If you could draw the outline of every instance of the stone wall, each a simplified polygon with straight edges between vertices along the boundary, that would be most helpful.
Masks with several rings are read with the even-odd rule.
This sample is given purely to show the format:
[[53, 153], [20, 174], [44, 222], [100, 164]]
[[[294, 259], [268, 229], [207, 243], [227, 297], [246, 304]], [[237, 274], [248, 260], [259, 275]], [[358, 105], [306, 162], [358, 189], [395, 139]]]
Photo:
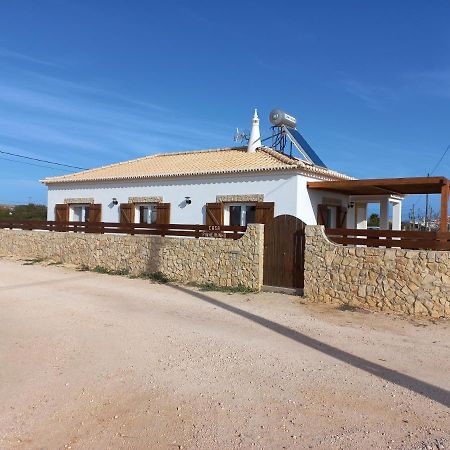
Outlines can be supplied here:
[[11, 256], [21, 258], [41, 258], [52, 261], [84, 266], [92, 269], [98, 266], [111, 270], [128, 269], [131, 275], [138, 275], [144, 272], [149, 273], [161, 272], [173, 279], [182, 282], [213, 283], [220, 286], [229, 287], [242, 285], [248, 288], [259, 290], [262, 284], [263, 270], [263, 225], [255, 224], [248, 226], [246, 233], [240, 240], [149, 236], [108, 235], [36, 231], [0, 230], [0, 256]]
[[322, 226], [306, 226], [305, 272], [305, 295], [310, 299], [315, 301], [343, 303], [375, 309], [407, 313], [413, 315], [428, 315], [434, 317], [450, 317], [450, 252], [357, 247], [346, 247], [330, 242], [326, 236]]

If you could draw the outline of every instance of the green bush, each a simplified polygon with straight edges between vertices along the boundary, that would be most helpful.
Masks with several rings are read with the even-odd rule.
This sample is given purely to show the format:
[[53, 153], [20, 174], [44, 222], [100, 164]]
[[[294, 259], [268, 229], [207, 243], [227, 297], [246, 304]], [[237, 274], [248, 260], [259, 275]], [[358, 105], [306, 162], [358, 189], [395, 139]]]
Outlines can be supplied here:
[[197, 287], [202, 291], [216, 291], [220, 292], [239, 293], [244, 294], [253, 293], [257, 291], [240, 284], [237, 286], [227, 287], [219, 286], [213, 283], [200, 283], [202, 284], [194, 283], [190, 284]]
[[32, 265], [43, 262], [44, 260], [44, 258], [37, 258], [33, 259], [28, 259], [22, 264], [25, 265]]
[[144, 272], [140, 273], [137, 277], [131, 277], [133, 278], [137, 278], [146, 279], [159, 283], [164, 284], [168, 283], [172, 281], [168, 276], [163, 273], [159, 271], [157, 272], [150, 273]]
[[81, 271], [89, 271], [102, 274], [114, 275], [125, 276], [129, 275], [129, 270], [127, 269], [119, 269], [115, 270], [111, 269], [108, 269], [102, 266], [97, 266], [92, 269], [91, 269], [86, 265], [81, 265], [78, 270]]
[[38, 205], [30, 203], [31, 204], [26, 205], [4, 206], [0, 206], [0, 220], [12, 219], [15, 220], [47, 220], [47, 207], [44, 205]]

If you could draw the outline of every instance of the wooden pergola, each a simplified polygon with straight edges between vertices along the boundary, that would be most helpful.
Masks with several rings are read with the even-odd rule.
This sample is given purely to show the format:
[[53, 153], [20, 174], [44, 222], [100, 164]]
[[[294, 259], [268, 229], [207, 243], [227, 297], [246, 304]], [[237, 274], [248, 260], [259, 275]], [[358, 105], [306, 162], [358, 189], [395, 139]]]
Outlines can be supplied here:
[[438, 177], [422, 177], [400, 178], [373, 179], [308, 182], [307, 187], [310, 189], [333, 192], [348, 195], [378, 195], [382, 194], [391, 195], [426, 194], [441, 194], [441, 209], [440, 232], [448, 232], [448, 209], [450, 186], [450, 181], [445, 177], [440, 176]]

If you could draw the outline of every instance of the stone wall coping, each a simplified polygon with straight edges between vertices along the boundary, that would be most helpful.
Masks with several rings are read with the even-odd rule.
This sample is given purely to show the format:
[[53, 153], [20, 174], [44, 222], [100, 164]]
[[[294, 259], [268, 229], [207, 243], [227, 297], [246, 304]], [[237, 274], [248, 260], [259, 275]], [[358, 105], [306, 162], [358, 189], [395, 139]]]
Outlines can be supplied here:
[[64, 201], [65, 204], [94, 204], [95, 201], [94, 198], [65, 198]]
[[144, 203], [162, 203], [163, 201], [163, 197], [161, 196], [146, 196], [144, 197], [129, 197], [128, 199], [128, 203], [137, 203], [135, 204]]
[[244, 202], [263, 202], [264, 200], [264, 194], [236, 194], [234, 195], [217, 195], [216, 197], [216, 201], [217, 203]]

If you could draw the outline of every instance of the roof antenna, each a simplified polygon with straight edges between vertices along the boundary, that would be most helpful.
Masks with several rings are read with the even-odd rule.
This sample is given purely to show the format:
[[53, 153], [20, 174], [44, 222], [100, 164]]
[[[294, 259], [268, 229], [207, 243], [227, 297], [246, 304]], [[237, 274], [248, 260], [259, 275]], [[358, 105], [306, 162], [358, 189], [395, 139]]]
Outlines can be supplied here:
[[257, 109], [255, 107], [254, 117], [253, 115], [252, 123], [252, 127], [248, 144], [247, 153], [255, 153], [257, 148], [261, 147], [261, 140], [259, 124], [259, 118], [257, 113]]
[[239, 128], [236, 128], [236, 133], [233, 138], [233, 141], [236, 142], [241, 142], [239, 143], [245, 142], [247, 143], [249, 139], [249, 134], [248, 130], [239, 130]]

